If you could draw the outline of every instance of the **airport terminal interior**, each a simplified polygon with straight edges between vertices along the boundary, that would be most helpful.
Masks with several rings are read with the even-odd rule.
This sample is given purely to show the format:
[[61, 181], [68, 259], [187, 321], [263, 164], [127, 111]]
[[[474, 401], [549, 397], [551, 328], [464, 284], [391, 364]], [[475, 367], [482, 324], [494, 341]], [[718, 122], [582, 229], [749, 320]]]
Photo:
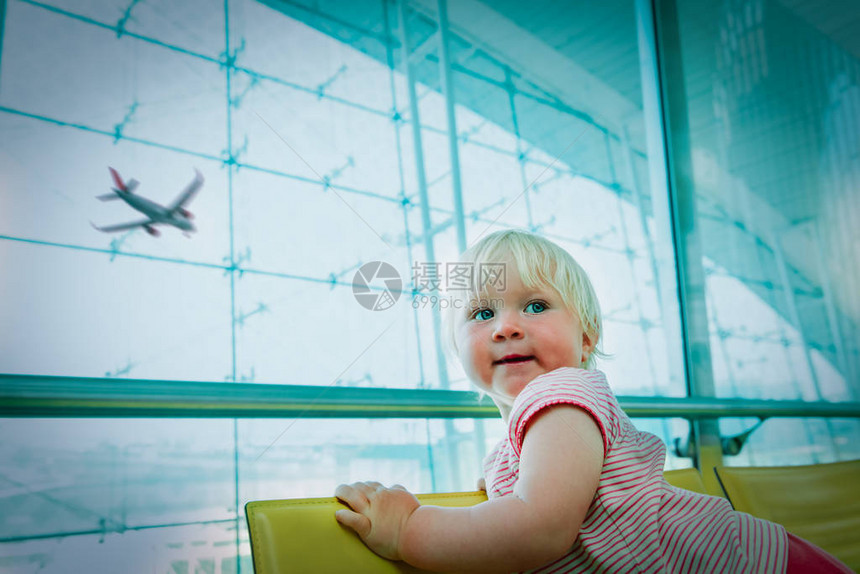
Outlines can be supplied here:
[[860, 459], [860, 5], [846, 0], [572, 0], [0, 0], [0, 574], [87, 572], [250, 574], [254, 570], [244, 508], [247, 501], [331, 496], [340, 483], [372, 479], [422, 493], [474, 491], [486, 455], [507, 430], [490, 398], [479, 394], [445, 344], [446, 295], [476, 272], [457, 255], [489, 232], [520, 228], [550, 239], [571, 253], [591, 277], [603, 314], [603, 358], [596, 362], [637, 427], [657, 435], [667, 446], [666, 470], [696, 467], [710, 486], [714, 467], [818, 465]]

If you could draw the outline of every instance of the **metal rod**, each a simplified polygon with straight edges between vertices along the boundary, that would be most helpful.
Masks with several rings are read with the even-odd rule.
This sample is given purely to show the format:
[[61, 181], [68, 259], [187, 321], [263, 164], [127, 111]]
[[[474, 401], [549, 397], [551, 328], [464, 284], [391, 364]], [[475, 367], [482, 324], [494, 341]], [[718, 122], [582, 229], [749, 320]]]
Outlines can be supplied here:
[[[681, 329], [689, 397], [698, 398], [715, 398], [715, 382], [711, 355], [709, 325], [707, 313], [706, 282], [703, 266], [703, 249], [696, 202], [696, 183], [693, 169], [691, 133], [689, 124], [688, 103], [680, 54], [681, 47], [680, 20], [677, 12], [678, 0], [638, 0], [636, 4], [641, 36], [651, 36], [645, 46], [650, 44], [660, 89], [659, 95], [667, 172], [667, 188], [671, 206], [670, 212], [676, 257]], [[712, 419], [703, 418], [693, 422], [697, 468], [708, 468], [722, 465], [722, 452], [718, 422]], [[715, 477], [702, 477], [709, 488], [716, 490]]]
[[0, 78], [2, 78], [2, 63], [3, 41], [5, 27], [6, 5], [6, 0], [0, 0]]
[[[670, 383], [687, 387], [687, 378], [678, 288], [679, 272], [675, 255], [672, 206], [669, 195], [668, 164], [664, 134], [663, 107], [654, 23], [653, 7], [650, 0], [636, 0], [637, 33], [643, 104], [642, 111], [646, 137], [648, 179], [655, 233], [653, 244], [649, 243], [652, 257], [652, 268], [661, 314], [663, 334], [667, 342], [666, 348], [670, 367]], [[636, 182], [632, 151], [625, 124], [622, 130], [624, 147], [629, 160], [632, 193], [639, 213], [644, 232], [650, 237], [649, 228], [639, 187]]]
[[458, 147], [458, 137], [456, 125], [454, 88], [450, 64], [449, 43], [449, 25], [447, 11], [447, 0], [438, 0], [439, 36], [439, 53], [440, 57], [439, 68], [440, 78], [445, 98], [451, 171], [454, 211], [457, 235], [458, 252], [464, 252], [467, 246], [463, 208]]
[[[499, 418], [498, 409], [488, 400], [481, 401], [476, 392], [443, 390], [334, 387], [329, 386], [137, 380], [18, 375], [0, 375], [0, 417], [49, 417], [256, 418]], [[675, 417], [692, 420], [726, 417], [860, 418], [860, 402], [819, 402], [702, 398], [638, 397], [622, 396], [617, 400], [630, 417], [654, 418]]]
[[[436, 262], [429, 198], [427, 189], [418, 101], [415, 88], [415, 80], [411, 64], [409, 59], [410, 55], [408, 27], [408, 18], [406, 0], [400, 0], [398, 4], [401, 36], [403, 72], [406, 78], [413, 137], [413, 149], [415, 157], [417, 184], [420, 200], [421, 220], [426, 260], [432, 264]], [[438, 308], [434, 305], [431, 310], [435, 346], [437, 350], [436, 354], [439, 383], [443, 388], [449, 387], [446, 363], [441, 344], [441, 322]]]

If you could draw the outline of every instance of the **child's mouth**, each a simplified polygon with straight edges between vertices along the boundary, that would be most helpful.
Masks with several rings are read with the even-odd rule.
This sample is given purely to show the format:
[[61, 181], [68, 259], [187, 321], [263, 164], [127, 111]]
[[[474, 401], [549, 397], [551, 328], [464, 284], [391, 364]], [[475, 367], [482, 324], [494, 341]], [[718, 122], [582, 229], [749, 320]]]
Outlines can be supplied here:
[[494, 363], [498, 365], [501, 364], [511, 364], [524, 363], [533, 360], [535, 356], [525, 356], [519, 357], [499, 360]]

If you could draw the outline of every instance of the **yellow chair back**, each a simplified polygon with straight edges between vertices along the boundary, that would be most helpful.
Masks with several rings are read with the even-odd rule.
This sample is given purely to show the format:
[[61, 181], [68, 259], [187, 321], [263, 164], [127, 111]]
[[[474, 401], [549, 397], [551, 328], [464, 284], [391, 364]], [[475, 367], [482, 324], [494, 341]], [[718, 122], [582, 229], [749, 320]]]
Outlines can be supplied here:
[[[346, 507], [335, 498], [321, 498], [257, 501], [247, 503], [245, 509], [250, 535], [255, 574], [316, 573], [392, 574], [426, 572], [404, 563], [388, 561], [371, 552], [352, 531], [336, 522], [334, 515], [335, 510]], [[422, 504], [441, 506], [472, 506], [488, 499], [484, 491], [417, 495]]]
[[[416, 573], [425, 572], [401, 562], [397, 563], [383, 559], [369, 551], [353, 532], [337, 523], [334, 517], [335, 510], [344, 507], [335, 497], [259, 501], [247, 502], [245, 509], [250, 535], [253, 561], [256, 574], [270, 574], [318, 572], [323, 573], [378, 574]], [[471, 506], [487, 500], [485, 491], [416, 495], [423, 504], [446, 506]], [[701, 477], [695, 468], [665, 472], [666, 478], [672, 485], [702, 493], [706, 493]]]
[[834, 463], [799, 466], [761, 467], [723, 467], [714, 469], [727, 497], [735, 509], [782, 525], [790, 532], [813, 543], [834, 555], [855, 571], [860, 571], [860, 460]]

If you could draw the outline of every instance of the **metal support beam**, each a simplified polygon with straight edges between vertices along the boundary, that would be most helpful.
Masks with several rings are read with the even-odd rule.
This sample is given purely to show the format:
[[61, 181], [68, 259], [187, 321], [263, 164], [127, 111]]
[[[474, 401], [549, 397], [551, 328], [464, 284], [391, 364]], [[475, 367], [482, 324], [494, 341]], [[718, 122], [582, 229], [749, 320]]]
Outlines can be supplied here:
[[[443, 419], [462, 418], [499, 419], [498, 407], [474, 392], [442, 390], [333, 387], [327, 386], [89, 378], [21, 375], [0, 375], [0, 417], [78, 417], [123, 418], [127, 417], [190, 418], [426, 418]], [[860, 402], [834, 403], [818, 402], [700, 398], [675, 398], [622, 396], [617, 400], [630, 417], [653, 418], [676, 417], [691, 420], [726, 417], [860, 418]]]
[[678, 284], [679, 276], [675, 254], [672, 205], [669, 194], [668, 167], [664, 133], [662, 97], [657, 57], [654, 18], [651, 0], [636, 0], [637, 27], [643, 104], [642, 114], [645, 126], [650, 193], [655, 233], [652, 243], [642, 197], [636, 181], [632, 152], [628, 144], [626, 122], [622, 130], [631, 186], [652, 257], [652, 269], [661, 312], [663, 333], [668, 343], [666, 347], [667, 357], [670, 368], [670, 383], [687, 386], [680, 310], [678, 298]]
[[513, 74], [510, 67], [505, 67], [505, 89], [507, 93], [513, 131], [515, 137], [517, 157], [521, 179], [521, 183], [523, 190], [522, 195], [525, 201], [527, 220], [529, 228], [532, 231], [534, 227], [534, 222], [531, 209], [529, 184], [526, 175], [526, 152], [524, 151], [519, 126], [519, 120], [515, 101], [516, 89], [513, 79]]
[[438, 31], [425, 39], [422, 43], [411, 50], [408, 55], [409, 64], [413, 65], [421, 62], [437, 48], [438, 44], [437, 45]]
[[[685, 364], [689, 397], [698, 398], [714, 397], [715, 393], [709, 339], [705, 277], [702, 261], [702, 248], [697, 225], [697, 214], [686, 94], [681, 56], [681, 42], [676, 0], [646, 0], [637, 0], [636, 7], [640, 38], [652, 38], [650, 46], [656, 66], [663, 131], [665, 135], [665, 152], [668, 180], [667, 187], [671, 206], [672, 226], [678, 270], [678, 290]], [[699, 420], [693, 426], [696, 444], [696, 467], [709, 468], [723, 465], [718, 424], [716, 420]], [[709, 487], [717, 487], [715, 478], [706, 472], [703, 476]]]
[[0, 0], [0, 88], [2, 88], [2, 59], [5, 24], [6, 12], [6, 0]]
[[[417, 184], [420, 201], [421, 216], [423, 239], [427, 262], [432, 263], [436, 261], [429, 201], [426, 179], [418, 101], [415, 86], [415, 80], [410, 61], [409, 39], [406, 0], [402, 0], [398, 3], [399, 13], [403, 70], [407, 82], [411, 124], [416, 167]], [[434, 306], [432, 310], [434, 333], [437, 351], [437, 363], [440, 386], [448, 388], [449, 384], [445, 359], [442, 351], [440, 334], [441, 330], [438, 309]]]
[[453, 197], [454, 216], [456, 224], [458, 251], [463, 253], [467, 246], [460, 175], [460, 170], [455, 110], [455, 100], [449, 48], [449, 28], [447, 12], [447, 0], [438, 0], [438, 7], [440, 54], [439, 70], [442, 89], [446, 104], [449, 147], [451, 170], [450, 169]]
[[[419, 110], [411, 59], [408, 25], [407, 0], [400, 0], [398, 4], [400, 27], [403, 69], [407, 83], [415, 159], [418, 190], [419, 194], [423, 237], [427, 262], [432, 264], [436, 262], [429, 200], [426, 180]], [[439, 384], [442, 389], [448, 389], [450, 385], [447, 370], [447, 364], [442, 345], [440, 312], [438, 307], [434, 305], [431, 309], [433, 332]], [[456, 442], [450, 440], [446, 443], [449, 466], [451, 470], [449, 488], [453, 489], [459, 475], [459, 459], [455, 450]], [[458, 433], [449, 419], [445, 424], [446, 437], [454, 437]]]

